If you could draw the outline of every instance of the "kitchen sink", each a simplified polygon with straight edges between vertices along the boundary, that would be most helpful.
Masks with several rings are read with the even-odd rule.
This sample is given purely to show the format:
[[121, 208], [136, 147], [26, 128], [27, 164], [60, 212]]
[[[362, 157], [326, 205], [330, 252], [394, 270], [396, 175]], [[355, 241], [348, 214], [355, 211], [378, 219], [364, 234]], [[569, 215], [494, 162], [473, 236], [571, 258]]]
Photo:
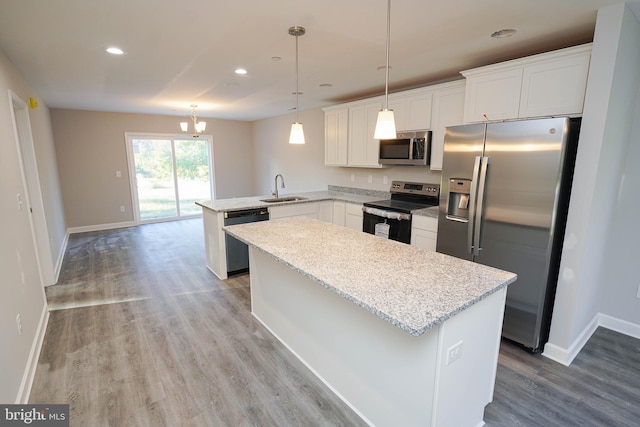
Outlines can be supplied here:
[[266, 199], [261, 199], [260, 201], [268, 203], [286, 202], [306, 200], [308, 198], [296, 196], [290, 196], [288, 197], [281, 197]]

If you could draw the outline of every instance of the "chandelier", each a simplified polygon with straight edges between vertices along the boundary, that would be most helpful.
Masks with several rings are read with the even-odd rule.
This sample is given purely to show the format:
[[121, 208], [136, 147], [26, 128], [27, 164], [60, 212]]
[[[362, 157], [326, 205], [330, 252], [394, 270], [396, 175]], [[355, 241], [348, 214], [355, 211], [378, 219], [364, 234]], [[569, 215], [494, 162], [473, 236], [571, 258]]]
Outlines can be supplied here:
[[[198, 122], [196, 111], [197, 105], [193, 104], [191, 106], [192, 110], [191, 119], [193, 123], [193, 137], [196, 138], [206, 129], [206, 122], [202, 121]], [[189, 132], [189, 122], [181, 122], [180, 125], [182, 131], [186, 133]]]

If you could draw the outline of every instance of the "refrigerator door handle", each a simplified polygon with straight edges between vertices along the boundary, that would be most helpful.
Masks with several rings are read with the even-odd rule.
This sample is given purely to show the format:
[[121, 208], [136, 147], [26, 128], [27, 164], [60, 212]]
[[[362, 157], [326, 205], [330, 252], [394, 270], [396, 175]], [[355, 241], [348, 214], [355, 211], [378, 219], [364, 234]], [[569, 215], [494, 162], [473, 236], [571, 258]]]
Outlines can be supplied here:
[[481, 224], [483, 213], [484, 194], [486, 185], [486, 181], [487, 171], [491, 158], [490, 156], [483, 156], [481, 162], [480, 181], [478, 185], [478, 193], [476, 214], [474, 220], [474, 244], [475, 242], [473, 256], [479, 256], [482, 249], [480, 245], [480, 238]]
[[474, 166], [470, 190], [469, 213], [467, 239], [467, 250], [469, 254], [473, 254], [474, 247], [474, 243], [473, 239], [474, 235], [475, 213], [478, 183], [480, 167], [482, 156], [475, 156]]

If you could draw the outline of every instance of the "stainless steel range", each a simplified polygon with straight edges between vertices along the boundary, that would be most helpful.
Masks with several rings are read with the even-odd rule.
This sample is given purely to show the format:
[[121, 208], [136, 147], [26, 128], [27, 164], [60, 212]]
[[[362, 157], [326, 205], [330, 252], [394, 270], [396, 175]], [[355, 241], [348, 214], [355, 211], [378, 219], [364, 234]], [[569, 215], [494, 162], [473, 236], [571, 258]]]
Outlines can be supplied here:
[[439, 205], [440, 184], [435, 184], [399, 181], [392, 181], [390, 190], [391, 198], [372, 202], [363, 203], [363, 231], [368, 233], [409, 244], [411, 240], [411, 220], [413, 211]]

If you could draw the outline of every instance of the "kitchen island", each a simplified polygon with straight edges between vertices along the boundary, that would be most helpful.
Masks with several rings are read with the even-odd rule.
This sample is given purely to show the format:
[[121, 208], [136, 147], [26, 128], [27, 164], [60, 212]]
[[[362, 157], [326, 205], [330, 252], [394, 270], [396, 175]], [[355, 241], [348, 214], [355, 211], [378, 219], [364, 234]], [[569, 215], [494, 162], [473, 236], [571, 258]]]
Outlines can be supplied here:
[[507, 284], [514, 282], [517, 275], [312, 219], [297, 217], [228, 227], [224, 230], [250, 246], [251, 300], [253, 315], [368, 423], [379, 426], [478, 426], [483, 424], [484, 407], [492, 400]]

